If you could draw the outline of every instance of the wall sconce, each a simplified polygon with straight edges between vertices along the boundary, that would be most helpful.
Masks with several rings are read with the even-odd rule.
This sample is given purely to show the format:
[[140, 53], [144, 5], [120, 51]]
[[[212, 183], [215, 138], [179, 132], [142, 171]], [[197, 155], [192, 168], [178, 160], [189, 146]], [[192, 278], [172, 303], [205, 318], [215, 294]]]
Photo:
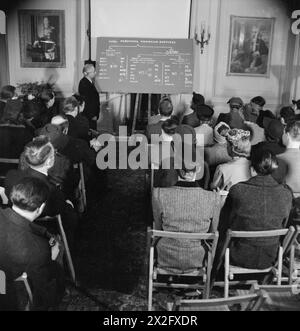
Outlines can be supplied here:
[[197, 31], [197, 27], [196, 25], [194, 38], [198, 46], [200, 43], [200, 48], [201, 54], [203, 54], [204, 46], [204, 45], [208, 45], [211, 36], [210, 31], [210, 30], [209, 26], [206, 32], [205, 23], [201, 23], [200, 38], [200, 40]]

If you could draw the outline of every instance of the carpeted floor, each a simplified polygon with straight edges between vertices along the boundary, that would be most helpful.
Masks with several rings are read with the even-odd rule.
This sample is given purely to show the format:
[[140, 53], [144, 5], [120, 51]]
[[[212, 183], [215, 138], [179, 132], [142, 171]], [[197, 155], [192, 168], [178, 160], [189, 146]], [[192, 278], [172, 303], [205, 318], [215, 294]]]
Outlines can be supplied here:
[[77, 278], [80, 284], [88, 293], [90, 297], [80, 291], [70, 287], [59, 310], [146, 310], [146, 266], [145, 262], [146, 250], [147, 207], [147, 200], [145, 194], [145, 170], [110, 170], [106, 172], [107, 180], [107, 187], [102, 189], [103, 182], [91, 183], [88, 198], [88, 210], [81, 222], [74, 256]]
[[[146, 245], [146, 230], [149, 223], [149, 199], [146, 195], [145, 184], [145, 170], [109, 170], [106, 174], [88, 183], [88, 209], [81, 222], [75, 251], [73, 255], [77, 277], [79, 284], [78, 288], [68, 285], [68, 290], [59, 308], [62, 311], [140, 311], [147, 310], [147, 268]], [[299, 295], [293, 297], [289, 294], [281, 295], [268, 302], [264, 310], [300, 310], [300, 299]], [[167, 309], [167, 302], [174, 299], [177, 293], [160, 292], [153, 295], [153, 309], [163, 311]], [[224, 290], [212, 290], [211, 297], [221, 297]], [[239, 293], [230, 293], [234, 295]]]

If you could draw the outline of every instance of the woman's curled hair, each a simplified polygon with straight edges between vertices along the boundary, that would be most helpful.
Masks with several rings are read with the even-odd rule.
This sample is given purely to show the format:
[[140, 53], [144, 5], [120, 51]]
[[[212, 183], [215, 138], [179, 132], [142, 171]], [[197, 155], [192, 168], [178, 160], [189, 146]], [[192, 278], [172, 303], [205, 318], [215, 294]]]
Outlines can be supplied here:
[[251, 151], [251, 164], [254, 169], [258, 175], [262, 175], [264, 176], [272, 174], [278, 167], [278, 161], [276, 157], [272, 152], [268, 150], [259, 149], [255, 149]]

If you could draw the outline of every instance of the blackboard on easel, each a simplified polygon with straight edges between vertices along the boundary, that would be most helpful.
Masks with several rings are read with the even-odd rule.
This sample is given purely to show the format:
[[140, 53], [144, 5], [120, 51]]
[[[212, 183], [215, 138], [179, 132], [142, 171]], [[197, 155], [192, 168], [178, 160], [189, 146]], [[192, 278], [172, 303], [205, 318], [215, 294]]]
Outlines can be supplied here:
[[[97, 73], [96, 78], [98, 86], [102, 92], [123, 93], [138, 93], [135, 103], [132, 130], [134, 134], [137, 115], [139, 111], [141, 103], [141, 93], [148, 94], [148, 100], [151, 100], [151, 94], [191, 94], [193, 90], [193, 40], [189, 39], [157, 39], [147, 38], [101, 38], [97, 39]], [[151, 116], [150, 111], [151, 105], [149, 102], [148, 109], [148, 118]]]
[[193, 40], [189, 39], [149, 39], [145, 38], [141, 39], [137, 38], [98, 38], [97, 43], [97, 72], [96, 81], [102, 92], [126, 93], [177, 94], [192, 93], [193, 87]]

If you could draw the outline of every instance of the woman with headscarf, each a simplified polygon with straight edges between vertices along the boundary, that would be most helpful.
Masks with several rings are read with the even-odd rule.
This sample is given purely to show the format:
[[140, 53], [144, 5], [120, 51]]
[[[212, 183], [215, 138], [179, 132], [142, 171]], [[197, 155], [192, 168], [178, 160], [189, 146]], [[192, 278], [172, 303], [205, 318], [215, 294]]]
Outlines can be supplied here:
[[214, 140], [215, 144], [213, 146], [207, 147], [204, 150], [205, 156], [205, 160], [211, 168], [219, 165], [220, 164], [225, 163], [231, 161], [231, 158], [228, 153], [227, 148], [227, 141], [226, 137], [230, 129], [230, 127], [224, 122], [220, 122], [215, 126], [214, 131]]

